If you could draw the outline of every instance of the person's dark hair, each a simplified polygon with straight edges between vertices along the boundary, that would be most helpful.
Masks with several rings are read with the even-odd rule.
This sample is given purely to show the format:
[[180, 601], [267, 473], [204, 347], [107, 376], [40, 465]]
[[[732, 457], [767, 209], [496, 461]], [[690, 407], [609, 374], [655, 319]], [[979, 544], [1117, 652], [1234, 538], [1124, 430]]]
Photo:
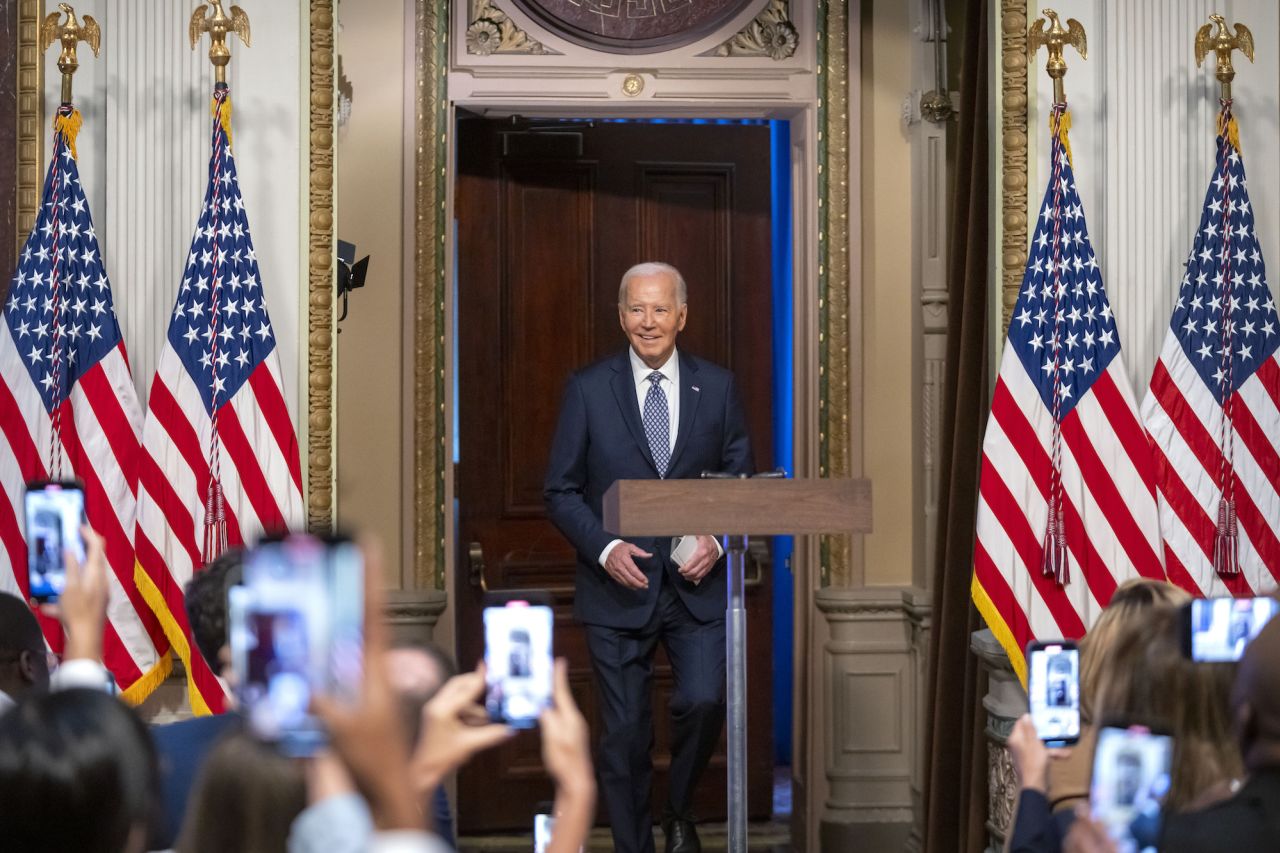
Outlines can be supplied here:
[[412, 651], [426, 656], [439, 671], [438, 681], [430, 691], [417, 690], [406, 692], [397, 690], [397, 695], [405, 730], [411, 744], [416, 744], [421, 734], [422, 714], [423, 708], [431, 699], [442, 685], [457, 674], [457, 667], [451, 655], [433, 642], [417, 640], [398, 640], [391, 645], [394, 651]]
[[1196, 663], [1183, 653], [1181, 607], [1158, 603], [1145, 609], [1142, 620], [1130, 619], [1117, 630], [1099, 680], [1094, 706], [1099, 721], [1119, 720], [1167, 727], [1174, 737], [1171, 787], [1163, 805], [1169, 814], [1184, 811], [1215, 786], [1241, 776], [1242, 766], [1239, 746], [1231, 737], [1230, 691], [1237, 665], [1225, 663], [1209, 665]]
[[1280, 767], [1280, 617], [1274, 617], [1247, 645], [1240, 661], [1237, 675], [1232, 691], [1233, 716], [1245, 765], [1251, 771]]
[[190, 800], [176, 849], [180, 853], [221, 853], [232, 850], [242, 853], [275, 853], [285, 850], [291, 824], [306, 806], [306, 784], [300, 765], [247, 734], [238, 732], [222, 739], [213, 749], [206, 760]]
[[228, 588], [240, 582], [245, 552], [241, 549], [229, 549], [192, 576], [185, 586], [185, 609], [195, 644], [213, 672], [218, 673], [221, 669], [218, 659], [219, 650], [227, 643]]
[[107, 694], [86, 688], [31, 695], [0, 718], [0, 837], [6, 850], [74, 850], [83, 853], [119, 853], [131, 842], [141, 850], [158, 796], [157, 757], [145, 725], [130, 708]]
[[[15, 699], [23, 695], [28, 688], [48, 679], [44, 639], [38, 621], [25, 601], [8, 593], [0, 593], [0, 688]], [[27, 664], [28, 673], [24, 675], [24, 659]]]

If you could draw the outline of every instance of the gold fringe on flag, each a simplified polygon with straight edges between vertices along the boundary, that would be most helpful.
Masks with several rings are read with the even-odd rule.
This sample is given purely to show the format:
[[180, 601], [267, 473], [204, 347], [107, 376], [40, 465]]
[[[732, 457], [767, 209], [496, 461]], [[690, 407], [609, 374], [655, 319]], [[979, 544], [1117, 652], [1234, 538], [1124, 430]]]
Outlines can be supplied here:
[[1074, 163], [1070, 144], [1068, 134], [1071, 127], [1071, 112], [1068, 110], [1063, 112], [1060, 120], [1055, 123], [1054, 117], [1051, 111], [1049, 119], [1049, 124], [1051, 133], [1055, 133], [1058, 137], [1068, 158], [1068, 162], [1074, 169]]
[[231, 115], [231, 101], [228, 93], [223, 100], [223, 109], [219, 112], [219, 102], [216, 97], [211, 100], [211, 115], [218, 118], [221, 124], [227, 139], [227, 143], [230, 148], [232, 138], [232, 134], [230, 121]]
[[1233, 148], [1238, 154], [1242, 154], [1239, 136], [1238, 124], [1234, 114], [1230, 114], [1226, 121], [1225, 126], [1223, 121], [1225, 110], [1219, 112], [1218, 121], [1218, 134], [1226, 137]]
[[55, 116], [54, 125], [55, 134], [61, 134], [67, 141], [72, 153], [73, 157], [77, 157], [76, 140], [83, 122], [82, 116], [78, 109], [73, 108], [69, 115], [64, 115], [60, 112]]

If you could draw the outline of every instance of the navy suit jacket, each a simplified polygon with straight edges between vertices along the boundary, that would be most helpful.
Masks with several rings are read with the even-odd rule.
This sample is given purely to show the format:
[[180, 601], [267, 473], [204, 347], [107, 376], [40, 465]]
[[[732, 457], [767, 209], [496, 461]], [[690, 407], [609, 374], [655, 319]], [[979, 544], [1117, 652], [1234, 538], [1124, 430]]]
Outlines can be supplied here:
[[[635, 561], [650, 581], [647, 590], [631, 590], [614, 581], [598, 562], [602, 550], [618, 535], [603, 528], [601, 499], [609, 487], [618, 479], [656, 479], [658, 475], [644, 431], [628, 349], [618, 354], [578, 371], [569, 378], [552, 447], [543, 491], [549, 517], [577, 550], [575, 617], [583, 623], [622, 629], [638, 629], [647, 623], [656, 605], [661, 582], [673, 584], [694, 618], [704, 623], [723, 617], [726, 604], [726, 583], [723, 558], [699, 586], [681, 577], [669, 559], [671, 537], [626, 539], [655, 556]], [[753, 459], [744, 416], [732, 372], [679, 350], [679, 427], [666, 478], [698, 478], [704, 470], [751, 474]], [[687, 530], [676, 533], [719, 535], [725, 531]]]

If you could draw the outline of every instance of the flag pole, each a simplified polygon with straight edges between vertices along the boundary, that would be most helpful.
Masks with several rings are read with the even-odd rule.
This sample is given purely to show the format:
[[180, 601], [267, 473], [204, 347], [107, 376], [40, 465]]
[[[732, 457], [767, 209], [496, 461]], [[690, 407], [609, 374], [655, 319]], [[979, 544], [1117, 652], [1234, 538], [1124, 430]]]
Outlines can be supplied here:
[[[1028, 30], [1028, 55], [1033, 57], [1041, 45], [1046, 46], [1048, 52], [1047, 73], [1053, 81], [1054, 91], [1054, 105], [1066, 104], [1063, 81], [1067, 68], [1064, 56], [1064, 48], [1068, 45], [1075, 47], [1082, 59], [1087, 59], [1087, 47], [1085, 30], [1078, 20], [1073, 18], [1068, 20], [1067, 27], [1063, 27], [1056, 11], [1047, 7], [1041, 12], [1046, 17], [1037, 19]], [[1046, 18], [1052, 23], [1046, 30]]]
[[241, 7], [233, 5], [229, 16], [224, 10], [222, 0], [212, 0], [213, 11], [206, 17], [205, 10], [209, 7], [203, 3], [195, 9], [189, 24], [189, 36], [192, 49], [196, 48], [202, 34], [207, 32], [210, 37], [209, 58], [215, 70], [215, 83], [226, 85], [226, 67], [230, 60], [230, 51], [227, 35], [233, 33], [239, 36], [246, 47], [250, 46], [250, 26], [248, 16]]
[[1049, 347], [1053, 374], [1051, 462], [1046, 525], [1042, 547], [1042, 573], [1061, 587], [1070, 583], [1069, 559], [1064, 508], [1066, 501], [1062, 476], [1062, 411], [1069, 389], [1062, 386], [1063, 370], [1070, 369], [1070, 364], [1063, 365], [1063, 344], [1067, 336], [1065, 303], [1069, 302], [1062, 276], [1066, 264], [1063, 232], [1065, 181], [1062, 177], [1064, 166], [1070, 164], [1070, 151], [1067, 133], [1070, 126], [1063, 83], [1067, 67], [1064, 57], [1064, 47], [1071, 44], [1085, 59], [1087, 51], [1085, 30], [1078, 20], [1070, 19], [1064, 29], [1055, 10], [1047, 8], [1042, 11], [1051, 24], [1047, 29], [1045, 17], [1037, 20], [1028, 31], [1029, 50], [1032, 55], [1044, 44], [1048, 53], [1047, 71], [1054, 84], [1054, 99], [1050, 117], [1052, 188], [1052, 251], [1049, 260], [1052, 280], [1046, 299], [1052, 296], [1053, 324]]
[[101, 35], [100, 27], [92, 16], [85, 14], [82, 21], [78, 21], [74, 9], [66, 3], [59, 3], [58, 7], [67, 17], [66, 23], [59, 24], [60, 13], [56, 11], [49, 14], [42, 23], [40, 40], [42, 52], [46, 51], [56, 39], [61, 45], [57, 66], [62, 75], [61, 103], [70, 105], [72, 98], [72, 78], [78, 68], [77, 43], [83, 41], [89, 45], [95, 57], [99, 55]]
[[[210, 37], [209, 57], [215, 72], [213, 111], [215, 127], [212, 161], [216, 174], [211, 172], [214, 199], [211, 206], [216, 217], [218, 185], [225, 182], [225, 157], [221, 147], [230, 147], [230, 104], [225, 70], [231, 59], [227, 36], [229, 32], [238, 35], [246, 46], [250, 46], [250, 26], [247, 14], [238, 6], [232, 6], [230, 16], [225, 12], [221, 0], [213, 0], [213, 11], [206, 17], [204, 3], [195, 9], [189, 24], [189, 37], [193, 51], [206, 31]], [[209, 334], [209, 350], [206, 355], [212, 370], [208, 464], [210, 474], [205, 497], [204, 532], [201, 555], [206, 564], [223, 552], [228, 544], [225, 501], [220, 475], [222, 450], [218, 427], [221, 382], [218, 367], [225, 362], [225, 354], [219, 359], [219, 309], [221, 298], [222, 279], [219, 274], [223, 257], [215, 237], [212, 246], [214, 259], [210, 279], [211, 316]]]
[[[1232, 98], [1231, 85], [1235, 75], [1235, 71], [1232, 61], [1232, 52], [1238, 50], [1253, 63], [1254, 59], [1254, 43], [1252, 34], [1248, 27], [1242, 23], [1236, 22], [1234, 36], [1229, 32], [1224, 16], [1212, 13], [1209, 17], [1210, 23], [1202, 26], [1197, 32], [1195, 43], [1196, 64], [1199, 68], [1210, 51], [1216, 54], [1216, 76], [1220, 84], [1220, 101], [1230, 102]], [[1210, 34], [1215, 24], [1218, 32]]]

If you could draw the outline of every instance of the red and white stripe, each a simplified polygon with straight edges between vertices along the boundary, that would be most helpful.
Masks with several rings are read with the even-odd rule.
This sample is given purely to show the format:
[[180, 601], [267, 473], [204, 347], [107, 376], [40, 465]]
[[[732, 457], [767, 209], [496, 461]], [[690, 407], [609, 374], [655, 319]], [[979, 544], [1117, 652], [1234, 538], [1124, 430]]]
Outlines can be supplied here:
[[[183, 602], [183, 587], [199, 568], [210, 472], [208, 455], [212, 426], [198, 389], [176, 352], [166, 344], [150, 393], [147, 418], [143, 428], [136, 535], [140, 582], [153, 586], [162, 601], [160, 615], [174, 647], [189, 668], [191, 701], [197, 713], [220, 712], [226, 700], [222, 689], [192, 643]], [[282, 389], [278, 353], [272, 351], [231, 399], [218, 409], [218, 435], [221, 442], [221, 476], [229, 547], [253, 543], [265, 532], [301, 529], [304, 524], [299, 453], [294, 426], [288, 414]]]
[[[161, 662], [156, 647], [164, 648], [165, 638], [156, 617], [135, 586], [132, 534], [135, 525], [140, 409], [122, 342], [77, 381], [60, 409], [63, 468], [54, 475], [84, 482], [88, 523], [103, 536], [109, 572], [108, 618], [104, 640], [104, 662], [128, 699], [140, 702], [155, 685], [154, 672]], [[26, 598], [28, 590], [23, 484], [50, 477], [43, 451], [49, 447], [53, 423], [18, 353], [8, 323], [0, 324], [0, 553], [10, 570], [0, 572], [0, 589]], [[63, 640], [59, 624], [39, 616], [51, 648], [60, 652]]]
[[1002, 641], [1020, 675], [1026, 673], [1022, 649], [1036, 638], [1079, 638], [1088, 630], [1120, 583], [1135, 576], [1163, 578], [1154, 477], [1147, 437], [1143, 430], [1121, 357], [1117, 355], [1062, 422], [1062, 476], [1070, 581], [1062, 586], [1042, 570], [1042, 549], [1046, 531], [1053, 417], [1012, 347], [1005, 347], [984, 442], [976, 527], [974, 593], [984, 617]]
[[1191, 363], [1173, 332], [1168, 332], [1142, 407], [1142, 416], [1152, 440], [1156, 460], [1161, 528], [1169, 579], [1196, 596], [1249, 596], [1276, 591], [1280, 576], [1280, 356], [1273, 354], [1236, 391], [1232, 410], [1235, 435], [1232, 459], [1236, 481], [1234, 494], [1239, 526], [1239, 574], [1224, 576], [1214, 570], [1213, 559], [1217, 512], [1223, 491], [1221, 456], [1222, 409]]

